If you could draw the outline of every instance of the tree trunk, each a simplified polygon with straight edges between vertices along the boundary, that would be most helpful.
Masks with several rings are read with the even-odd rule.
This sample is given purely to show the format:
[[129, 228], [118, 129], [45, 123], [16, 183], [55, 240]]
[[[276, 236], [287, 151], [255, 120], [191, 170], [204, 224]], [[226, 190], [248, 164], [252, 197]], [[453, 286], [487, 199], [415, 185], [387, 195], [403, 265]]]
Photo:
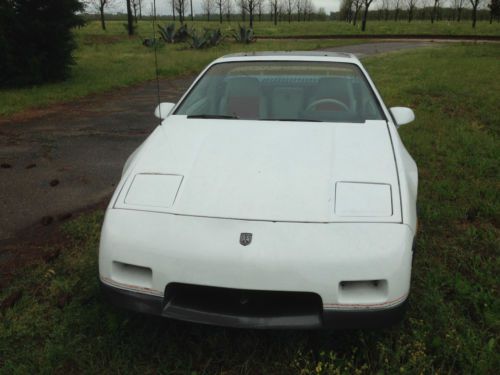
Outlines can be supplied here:
[[139, 19], [142, 20], [142, 0], [139, 0]]
[[221, 25], [222, 23], [222, 0], [219, 0], [219, 21]]
[[172, 13], [174, 23], [176, 19], [175, 12], [175, 2], [176, 1], [172, 0]]
[[366, 29], [366, 24], [368, 12], [368, 6], [365, 6], [364, 13], [363, 12], [362, 26], [361, 30], [364, 32]]
[[184, 18], [183, 14], [182, 9], [181, 10], [179, 6], [179, 10], [178, 14], [180, 23], [183, 24], [184, 22]]
[[100, 14], [101, 24], [102, 30], [106, 30], [105, 20], [104, 15], [104, 7], [102, 4], [99, 8], [100, 10]]
[[130, 0], [126, 0], [127, 12], [127, 23], [128, 35], [131, 36], [134, 34], [133, 22], [131, 6], [131, 2]]
[[475, 6], [473, 6], [472, 17], [472, 26], [475, 30], [476, 25], [477, 15], [477, 5]]
[[193, 2], [194, 1], [190, 0], [190, 17], [191, 21], [194, 21], [193, 6]]

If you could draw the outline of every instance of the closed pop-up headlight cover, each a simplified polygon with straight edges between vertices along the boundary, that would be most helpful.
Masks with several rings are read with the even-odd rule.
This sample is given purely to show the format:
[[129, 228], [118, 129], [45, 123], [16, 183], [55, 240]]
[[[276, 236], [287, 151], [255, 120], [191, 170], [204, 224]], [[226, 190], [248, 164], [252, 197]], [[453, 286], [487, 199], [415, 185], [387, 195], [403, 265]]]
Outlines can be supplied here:
[[343, 182], [337, 182], [335, 188], [335, 215], [346, 217], [385, 217], [392, 216], [393, 211], [392, 200], [391, 185], [382, 183]]
[[127, 191], [122, 193], [115, 207], [119, 208], [150, 207], [168, 208], [173, 205], [183, 179], [183, 175], [165, 174], [155, 174], [141, 173], [135, 175], [131, 184]]

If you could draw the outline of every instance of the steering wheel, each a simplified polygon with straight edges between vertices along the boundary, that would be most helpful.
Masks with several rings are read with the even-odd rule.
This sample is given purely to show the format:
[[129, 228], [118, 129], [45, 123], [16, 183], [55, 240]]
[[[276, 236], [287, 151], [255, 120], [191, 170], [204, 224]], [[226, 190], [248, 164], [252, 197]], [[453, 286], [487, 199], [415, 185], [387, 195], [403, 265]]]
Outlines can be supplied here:
[[305, 110], [307, 112], [313, 110], [311, 109], [317, 106], [317, 105], [329, 103], [335, 104], [341, 107], [343, 111], [348, 111], [350, 110], [348, 106], [344, 103], [341, 101], [331, 98], [322, 98], [324, 99], [319, 99], [314, 101], [309, 104]]

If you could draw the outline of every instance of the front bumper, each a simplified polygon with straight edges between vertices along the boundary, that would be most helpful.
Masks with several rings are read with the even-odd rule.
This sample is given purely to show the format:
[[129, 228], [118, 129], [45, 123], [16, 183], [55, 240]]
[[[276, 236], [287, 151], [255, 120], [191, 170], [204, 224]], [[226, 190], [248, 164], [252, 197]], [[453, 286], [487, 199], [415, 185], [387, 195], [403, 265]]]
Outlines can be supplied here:
[[[108, 209], [102, 230], [99, 257], [100, 279], [110, 299], [120, 305], [138, 311], [190, 321], [237, 327], [293, 327], [297, 328], [332, 327], [364, 327], [377, 326], [381, 322], [397, 320], [402, 314], [410, 287], [413, 233], [407, 225], [384, 223], [304, 223], [270, 222], [193, 217], [150, 212], [115, 209]], [[302, 309], [307, 303], [291, 304], [290, 313], [280, 311], [276, 314], [256, 313], [251, 316], [226, 311], [168, 304], [166, 289], [173, 284], [213, 287], [244, 291], [256, 291], [300, 294], [315, 294], [320, 302], [313, 312], [303, 313]], [[252, 242], [245, 247], [240, 244], [240, 233], [253, 233]]]
[[164, 297], [154, 296], [122, 289], [111, 286], [101, 282], [101, 289], [106, 300], [119, 307], [137, 312], [197, 323], [237, 328], [270, 329], [369, 329], [389, 327], [402, 320], [407, 307], [407, 300], [387, 309], [377, 310], [338, 310], [324, 309], [315, 313], [295, 313], [275, 315], [238, 314], [238, 315], [193, 309], [180, 306], [173, 306], [165, 301]]

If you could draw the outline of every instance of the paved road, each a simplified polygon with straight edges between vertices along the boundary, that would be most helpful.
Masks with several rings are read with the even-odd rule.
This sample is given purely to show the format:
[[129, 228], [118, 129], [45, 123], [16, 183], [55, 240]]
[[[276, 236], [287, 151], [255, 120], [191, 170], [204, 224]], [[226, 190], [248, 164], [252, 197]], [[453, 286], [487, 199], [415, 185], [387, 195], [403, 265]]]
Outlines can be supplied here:
[[[146, 137], [159, 122], [152, 114], [157, 101], [155, 81], [138, 86], [94, 96], [56, 107], [56, 110], [27, 120], [16, 120], [0, 123], [0, 242], [29, 235], [29, 228], [36, 229], [67, 218], [71, 213], [99, 202], [109, 197], [119, 179], [123, 164], [127, 157]], [[327, 50], [354, 53], [363, 56], [431, 45], [426, 42], [386, 42], [331, 48]], [[176, 102], [192, 81], [193, 77], [161, 80], [161, 100]]]

